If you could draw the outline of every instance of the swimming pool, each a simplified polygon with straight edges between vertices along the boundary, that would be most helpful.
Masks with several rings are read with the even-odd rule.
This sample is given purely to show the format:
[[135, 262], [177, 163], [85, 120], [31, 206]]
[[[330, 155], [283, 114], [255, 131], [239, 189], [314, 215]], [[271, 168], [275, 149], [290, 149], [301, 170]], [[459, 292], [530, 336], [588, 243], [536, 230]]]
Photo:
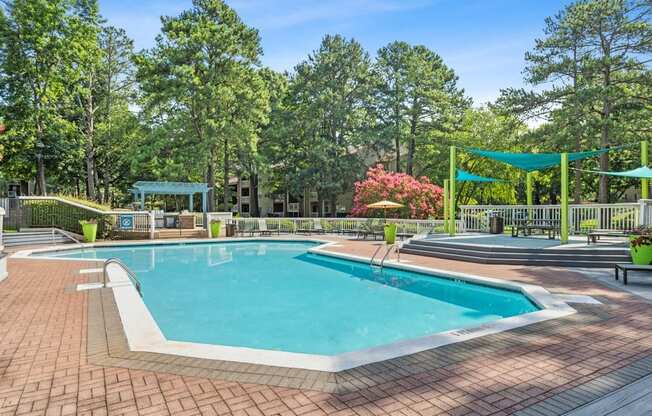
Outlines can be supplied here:
[[261, 241], [220, 242], [166, 245], [134, 245], [43, 253], [49, 257], [94, 259], [117, 257], [136, 273], [143, 287], [143, 301], [167, 340], [329, 356], [367, 349], [442, 332], [478, 326], [502, 319], [535, 312], [541, 309], [521, 292], [387, 267], [381, 271], [364, 263], [309, 253], [319, 242], [286, 242], [266, 240]]

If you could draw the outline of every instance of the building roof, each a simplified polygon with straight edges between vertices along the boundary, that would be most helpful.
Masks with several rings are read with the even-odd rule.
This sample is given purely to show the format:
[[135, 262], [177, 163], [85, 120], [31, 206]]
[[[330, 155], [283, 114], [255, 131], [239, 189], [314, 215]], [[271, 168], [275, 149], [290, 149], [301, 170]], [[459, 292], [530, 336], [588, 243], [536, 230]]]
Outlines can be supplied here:
[[147, 194], [165, 194], [172, 195], [183, 194], [187, 195], [190, 194], [207, 192], [210, 189], [206, 183], [169, 182], [145, 181], [137, 181], [133, 186], [132, 192], [137, 193], [143, 192]]

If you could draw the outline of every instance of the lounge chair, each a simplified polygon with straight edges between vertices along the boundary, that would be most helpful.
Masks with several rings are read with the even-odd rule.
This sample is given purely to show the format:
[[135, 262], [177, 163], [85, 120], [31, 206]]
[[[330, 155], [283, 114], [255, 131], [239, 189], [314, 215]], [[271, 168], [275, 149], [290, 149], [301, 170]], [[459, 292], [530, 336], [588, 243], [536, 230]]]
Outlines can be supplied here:
[[315, 218], [314, 218], [312, 222], [307, 224], [311, 224], [305, 228], [301, 228], [296, 231], [298, 233], [308, 234], [309, 235], [313, 233], [322, 234], [326, 233], [325, 232], [321, 225], [321, 221], [319, 219]]
[[266, 220], [262, 219], [258, 219], [258, 228], [257, 232], [259, 232], [260, 236], [271, 236], [273, 232], [275, 232], [280, 235], [280, 233], [278, 229], [274, 230], [271, 230], [267, 228], [267, 224]]

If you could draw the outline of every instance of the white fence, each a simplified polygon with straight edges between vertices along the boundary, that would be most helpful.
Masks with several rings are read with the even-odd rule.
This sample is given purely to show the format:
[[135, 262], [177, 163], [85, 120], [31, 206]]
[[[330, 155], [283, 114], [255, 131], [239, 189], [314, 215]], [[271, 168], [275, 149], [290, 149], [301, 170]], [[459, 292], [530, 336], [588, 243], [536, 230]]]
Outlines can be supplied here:
[[[278, 230], [279, 232], [292, 233], [302, 230], [313, 230], [317, 228], [316, 223], [327, 233], [352, 233], [361, 230], [380, 229], [385, 221], [380, 218], [334, 218], [330, 217], [318, 218], [277, 218], [267, 217], [265, 218], [233, 218], [238, 230], [251, 231], [255, 231], [259, 229], [259, 220], [264, 220], [266, 227], [270, 230]], [[386, 223], [393, 223], [397, 224], [397, 232], [405, 234], [418, 234], [432, 232], [443, 232], [444, 228], [444, 220], [436, 220], [386, 219]], [[463, 232], [463, 222], [459, 220], [456, 222], [457, 232]]]
[[[636, 203], [598, 204], [589, 204], [569, 205], [569, 214], [570, 232], [574, 234], [581, 234], [595, 229], [621, 231], [629, 230], [644, 224], [652, 224], [652, 200], [642, 200]], [[464, 205], [460, 207], [460, 217], [467, 231], [487, 232], [489, 228], [489, 217], [495, 215], [503, 218], [505, 227], [510, 227], [521, 221], [528, 219], [533, 220], [559, 221], [561, 217], [560, 205]]]

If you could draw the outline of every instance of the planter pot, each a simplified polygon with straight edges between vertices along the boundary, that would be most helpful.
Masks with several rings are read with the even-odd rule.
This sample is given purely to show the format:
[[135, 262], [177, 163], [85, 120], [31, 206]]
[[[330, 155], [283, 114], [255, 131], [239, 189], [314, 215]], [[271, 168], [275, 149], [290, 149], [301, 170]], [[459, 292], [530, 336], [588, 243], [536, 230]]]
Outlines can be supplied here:
[[384, 232], [385, 242], [388, 244], [394, 244], [396, 239], [397, 225], [395, 224], [386, 224], [384, 227]]
[[211, 228], [211, 237], [213, 238], [217, 238], [220, 236], [221, 226], [221, 222], [211, 222], [210, 226]]
[[84, 242], [87, 242], [92, 243], [96, 241], [97, 229], [98, 224], [91, 223], [81, 224], [84, 238]]
[[630, 251], [633, 263], [639, 265], [647, 265], [652, 264], [652, 245], [643, 245], [636, 247], [632, 247], [630, 243]]

